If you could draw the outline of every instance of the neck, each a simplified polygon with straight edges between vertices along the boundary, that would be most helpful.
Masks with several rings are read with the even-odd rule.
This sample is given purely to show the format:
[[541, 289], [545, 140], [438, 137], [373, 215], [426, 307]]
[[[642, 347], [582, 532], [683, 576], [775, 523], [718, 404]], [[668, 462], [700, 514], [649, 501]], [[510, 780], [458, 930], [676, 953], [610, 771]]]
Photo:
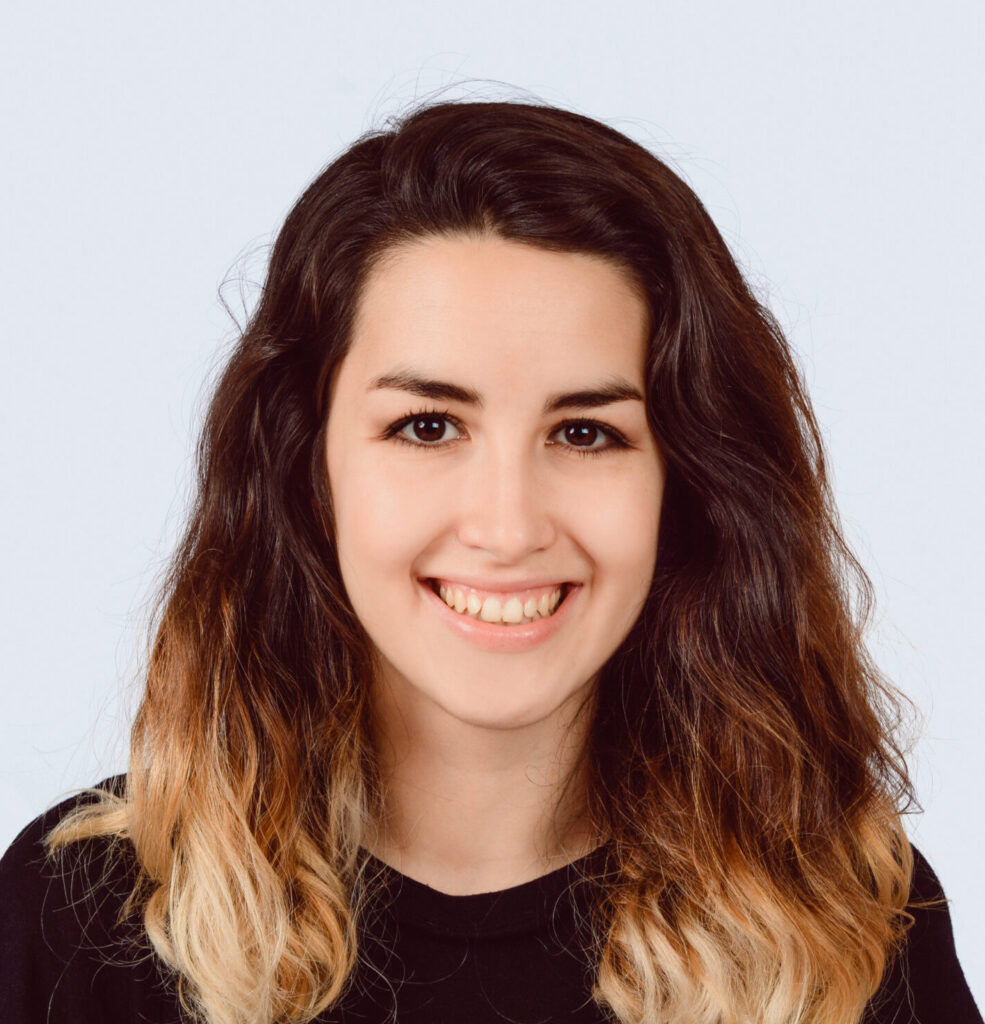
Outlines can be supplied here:
[[432, 702], [381, 681], [374, 690], [373, 711], [374, 737], [385, 785], [385, 818], [369, 852], [403, 874], [448, 894], [464, 894], [495, 891], [527, 882], [589, 853], [600, 843], [588, 825], [585, 810], [586, 776], [584, 750], [593, 710], [589, 686], [547, 719], [522, 727], [497, 730], [457, 720]]

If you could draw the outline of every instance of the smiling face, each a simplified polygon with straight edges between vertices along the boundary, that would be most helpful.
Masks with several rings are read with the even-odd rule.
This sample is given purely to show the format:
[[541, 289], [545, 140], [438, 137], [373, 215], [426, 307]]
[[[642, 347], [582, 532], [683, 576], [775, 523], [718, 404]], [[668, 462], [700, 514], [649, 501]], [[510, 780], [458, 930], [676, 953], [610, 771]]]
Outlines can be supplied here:
[[[420, 239], [391, 251], [365, 282], [350, 349], [333, 380], [326, 444], [341, 573], [352, 606], [381, 656], [383, 683], [399, 702], [485, 728], [514, 728], [542, 721], [583, 696], [637, 619], [652, 580], [665, 473], [642, 401], [648, 318], [645, 304], [628, 275], [596, 257], [548, 251], [492, 236]], [[451, 609], [433, 591], [432, 580], [442, 580]], [[563, 599], [552, 614], [552, 594], [559, 588]]]

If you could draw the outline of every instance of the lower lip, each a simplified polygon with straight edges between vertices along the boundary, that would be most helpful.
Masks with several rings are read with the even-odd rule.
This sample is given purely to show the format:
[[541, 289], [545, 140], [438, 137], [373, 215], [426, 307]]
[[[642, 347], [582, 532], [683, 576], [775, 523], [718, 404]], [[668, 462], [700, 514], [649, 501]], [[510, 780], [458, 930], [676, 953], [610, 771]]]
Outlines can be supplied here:
[[572, 608], [583, 586], [569, 584], [567, 595], [552, 616], [526, 624], [504, 625], [486, 622], [452, 610], [431, 588], [430, 583], [419, 581], [420, 585], [440, 616], [455, 633], [482, 649], [497, 652], [522, 652], [533, 648], [547, 640], [559, 630], [570, 616]]

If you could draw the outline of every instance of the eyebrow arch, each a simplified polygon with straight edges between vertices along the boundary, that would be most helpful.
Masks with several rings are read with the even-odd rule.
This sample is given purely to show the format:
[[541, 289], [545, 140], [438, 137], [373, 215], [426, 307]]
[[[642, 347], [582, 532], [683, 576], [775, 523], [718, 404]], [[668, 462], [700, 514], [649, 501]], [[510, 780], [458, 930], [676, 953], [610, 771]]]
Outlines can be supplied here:
[[[481, 394], [473, 389], [452, 383], [422, 377], [409, 370], [400, 369], [381, 375], [372, 380], [367, 390], [388, 389], [402, 390], [421, 397], [439, 401], [455, 401], [482, 409], [484, 404]], [[558, 393], [548, 396], [543, 408], [543, 415], [549, 415], [562, 409], [573, 408], [592, 409], [623, 401], [633, 400], [644, 402], [641, 392], [624, 378], [614, 375], [598, 385], [570, 392]]]

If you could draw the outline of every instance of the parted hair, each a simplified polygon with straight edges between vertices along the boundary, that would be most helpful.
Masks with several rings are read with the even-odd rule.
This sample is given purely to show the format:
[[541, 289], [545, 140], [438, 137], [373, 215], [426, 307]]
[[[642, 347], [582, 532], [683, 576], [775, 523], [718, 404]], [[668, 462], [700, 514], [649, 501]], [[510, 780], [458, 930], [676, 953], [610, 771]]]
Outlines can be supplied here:
[[357, 925], [368, 890], [366, 841], [382, 812], [386, 793], [371, 738], [368, 692], [376, 665], [373, 646], [348, 601], [340, 574], [324, 448], [331, 380], [350, 344], [354, 315], [367, 274], [396, 244], [432, 235], [494, 236], [549, 250], [596, 255], [625, 269], [645, 294], [650, 316], [645, 383], [648, 422], [667, 466], [657, 563], [647, 600], [634, 626], [601, 671], [587, 746], [589, 816], [598, 834], [610, 837], [605, 878], [593, 918], [594, 998], [623, 1024], [856, 1024], [905, 934], [913, 858], [900, 819], [914, 798], [899, 738], [903, 700], [872, 662], [863, 639], [873, 603], [871, 582], [843, 539], [818, 427], [799, 369], [776, 320], [753, 293], [701, 202], [675, 172], [645, 147], [594, 119], [537, 102], [427, 103], [360, 137], [319, 175], [291, 209], [272, 249], [262, 293], [215, 387], [200, 440], [195, 501], [155, 606], [124, 794], [103, 793], [62, 822], [48, 838], [52, 854], [76, 841], [104, 835], [131, 845], [141, 874], [128, 906], [177, 980], [189, 1014], [209, 1024], [302, 1024], [341, 999], [358, 959]]

